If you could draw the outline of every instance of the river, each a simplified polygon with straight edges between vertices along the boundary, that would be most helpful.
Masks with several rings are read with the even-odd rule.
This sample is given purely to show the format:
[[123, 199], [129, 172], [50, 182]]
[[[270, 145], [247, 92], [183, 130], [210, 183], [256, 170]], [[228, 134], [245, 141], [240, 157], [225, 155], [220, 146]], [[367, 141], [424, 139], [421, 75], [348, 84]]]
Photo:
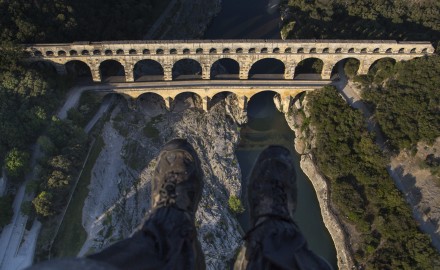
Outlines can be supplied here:
[[[300, 168], [300, 159], [294, 148], [294, 133], [289, 127], [282, 113], [277, 110], [273, 102], [274, 92], [267, 91], [254, 96], [249, 100], [247, 110], [249, 122], [241, 127], [241, 143], [236, 152], [242, 172], [242, 183], [243, 189], [242, 200], [247, 201], [244, 197], [246, 192], [247, 177], [258, 154], [267, 146], [275, 143], [283, 145], [294, 153], [294, 159], [298, 189], [298, 204], [294, 219], [307, 239], [310, 249], [327, 260], [337, 270], [336, 250], [330, 235], [323, 222], [316, 194], [310, 181]], [[281, 0], [222, 0], [222, 10], [209, 26], [205, 35], [205, 39], [280, 39], [278, 5]], [[245, 232], [248, 228], [247, 216], [246, 212], [238, 218]]]

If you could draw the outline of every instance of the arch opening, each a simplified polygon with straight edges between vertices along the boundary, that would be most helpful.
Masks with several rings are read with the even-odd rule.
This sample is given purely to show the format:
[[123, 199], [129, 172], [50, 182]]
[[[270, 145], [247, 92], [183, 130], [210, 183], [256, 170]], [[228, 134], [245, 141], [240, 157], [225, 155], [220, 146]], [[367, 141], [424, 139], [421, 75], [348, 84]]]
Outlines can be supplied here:
[[279, 119], [283, 121], [287, 121], [282, 117], [274, 117], [282, 113], [277, 109], [274, 100], [275, 98], [279, 97], [278, 93], [274, 91], [270, 90], [266, 90], [255, 94], [250, 97], [247, 104], [247, 110], [248, 122], [247, 126], [252, 130], [260, 131], [268, 131], [267, 137], [271, 137], [270, 134], [270, 130], [277, 129], [279, 128], [279, 123], [274, 122], [274, 119]]
[[202, 77], [202, 68], [200, 63], [193, 59], [186, 58], [188, 59], [182, 59], [174, 63], [172, 70], [173, 81], [174, 80], [182, 80], [201, 79]]
[[240, 70], [239, 63], [235, 60], [228, 58], [223, 58], [214, 62], [211, 67], [210, 74], [210, 78], [213, 79], [238, 79], [239, 77], [239, 72]]
[[181, 112], [188, 109], [193, 108], [203, 109], [202, 100], [202, 99], [198, 94], [191, 92], [182, 92], [184, 93], [179, 93], [174, 99], [172, 103], [172, 111], [175, 112]]
[[73, 60], [71, 61], [70, 61], [65, 64], [66, 70], [68, 75], [71, 76], [77, 80], [83, 81], [84, 82], [92, 82], [93, 80], [92, 74], [90, 68], [85, 62], [77, 60]]
[[106, 60], [102, 62], [101, 63], [99, 67], [101, 79], [102, 82], [125, 82], [125, 70], [122, 64], [119, 62], [115, 60]]
[[345, 76], [351, 79], [352, 78], [357, 75], [359, 69], [360, 63], [358, 59], [351, 57], [347, 58], [345, 58], [337, 62], [334, 66], [332, 70], [331, 77], [332, 79], [336, 79]]
[[396, 60], [390, 57], [385, 57], [377, 60], [370, 66], [368, 71], [368, 75], [377, 76], [381, 76], [385, 77], [391, 71], [394, 66], [396, 62]]
[[307, 80], [318, 80], [322, 78], [321, 75], [323, 67], [323, 62], [321, 59], [317, 58], [307, 58], [298, 63], [295, 69], [294, 78], [294, 79]]
[[[136, 99], [136, 104], [138, 109], [144, 114], [151, 117], [155, 117], [159, 115], [164, 113], [167, 109], [163, 97], [158, 94], [149, 92], [141, 95]], [[152, 138], [158, 136], [157, 132], [154, 128], [150, 127], [145, 127], [144, 132], [146, 136]]]
[[164, 71], [162, 65], [158, 62], [153, 60], [147, 59], [143, 59], [145, 60], [138, 61], [135, 65], [133, 69], [134, 81], [160, 81], [164, 79]]
[[221, 107], [225, 107], [225, 105], [229, 105], [238, 106], [238, 97], [235, 93], [228, 91], [225, 91], [217, 93], [211, 98], [209, 105], [209, 109], [210, 107], [211, 109], [219, 106]]
[[284, 79], [285, 65], [281, 60], [273, 58], [265, 58], [260, 60], [259, 60], [252, 65], [250, 70], [249, 73], [249, 79]]

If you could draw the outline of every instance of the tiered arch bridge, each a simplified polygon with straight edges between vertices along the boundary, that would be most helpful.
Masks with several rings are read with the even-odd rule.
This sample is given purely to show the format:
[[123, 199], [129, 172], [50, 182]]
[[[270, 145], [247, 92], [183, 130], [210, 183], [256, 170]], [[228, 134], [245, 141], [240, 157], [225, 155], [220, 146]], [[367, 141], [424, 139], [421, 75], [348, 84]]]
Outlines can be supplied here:
[[[121, 67], [124, 84], [110, 84], [107, 88], [100, 86], [100, 91], [110, 91], [122, 93], [133, 98], [149, 92], [158, 94], [164, 98], [168, 107], [179, 92], [194, 92], [201, 96], [203, 100], [208, 100], [220, 91], [231, 91], [237, 94], [244, 104], [253, 94], [270, 89], [278, 92], [285, 104], [299, 92], [315, 89], [330, 83], [332, 72], [338, 63], [352, 57], [359, 61], [358, 74], [367, 74], [371, 66], [377, 61], [384, 58], [390, 58], [396, 61], [408, 60], [433, 53], [434, 49], [429, 42], [417, 42], [337, 40], [208, 40], [167, 41], [154, 41], [78, 42], [66, 44], [27, 44], [25, 48], [29, 55], [29, 60], [49, 62], [62, 74], [67, 72], [66, 66], [74, 62], [83, 65], [89, 72], [94, 82], [104, 82], [105, 66], [110, 62], [115, 63]], [[316, 60], [321, 62], [321, 72], [311, 80], [300, 80], [296, 73], [299, 67], [308, 60]], [[269, 59], [277, 62], [281, 68], [280, 74], [259, 77], [252, 74], [253, 68]], [[222, 61], [228, 61], [236, 66], [236, 74], [223, 76], [221, 81], [217, 80], [215, 66]], [[179, 80], [175, 68], [185, 60], [198, 71], [196, 76], [183, 77], [186, 81]], [[151, 63], [157, 71], [153, 76], [147, 76], [146, 83], [136, 72], [140, 63]], [[256, 77], [261, 80], [251, 80]]]

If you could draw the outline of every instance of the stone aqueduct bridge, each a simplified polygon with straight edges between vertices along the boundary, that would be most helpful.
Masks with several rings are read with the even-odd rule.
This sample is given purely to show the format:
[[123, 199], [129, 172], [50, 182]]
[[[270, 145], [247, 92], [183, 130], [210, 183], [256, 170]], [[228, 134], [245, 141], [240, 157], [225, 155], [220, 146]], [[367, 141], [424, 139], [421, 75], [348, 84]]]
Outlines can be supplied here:
[[[295, 69], [301, 61], [311, 58], [320, 59], [323, 63], [321, 76], [322, 80], [315, 81], [315, 88], [329, 83], [332, 71], [339, 61], [349, 58], [356, 58], [360, 63], [358, 74], [366, 74], [373, 63], [381, 58], [391, 58], [397, 61], [407, 60], [433, 53], [435, 48], [428, 42], [366, 41], [344, 40], [212, 40], [166, 41], [127, 41], [105, 42], [80, 42], [65, 44], [38, 44], [26, 45], [26, 50], [30, 55], [29, 61], [47, 61], [52, 63], [59, 73], [66, 73], [65, 65], [72, 61], [81, 61], [89, 67], [94, 82], [101, 82], [101, 65], [104, 61], [111, 60], [117, 61], [123, 66], [127, 83], [134, 82], [134, 69], [137, 62], [144, 60], [153, 60], [160, 64], [163, 70], [163, 81], [146, 84], [139, 90], [139, 86], [125, 87], [114, 87], [112, 91], [124, 93], [134, 98], [143, 93], [152, 92], [161, 95], [165, 100], [168, 107], [178, 93], [192, 91], [197, 93], [205, 100], [209, 100], [217, 93], [225, 90], [233, 92], [232, 88], [237, 87], [238, 95], [245, 103], [252, 95], [262, 91], [272, 89], [280, 94], [284, 104], [299, 92], [312, 89], [312, 85], [304, 85], [299, 81], [293, 80], [295, 75]], [[248, 80], [250, 71], [254, 63], [264, 59], [276, 59], [284, 63], [284, 79], [271, 81], [272, 86], [259, 81]], [[215, 62], [225, 58], [238, 62], [239, 70], [238, 79], [235, 86], [223, 81], [215, 81], [211, 80], [211, 68]], [[201, 78], [198, 82], [182, 84], [182, 81], [173, 81], [173, 68], [176, 62], [183, 59], [191, 59], [199, 63], [201, 68]]]

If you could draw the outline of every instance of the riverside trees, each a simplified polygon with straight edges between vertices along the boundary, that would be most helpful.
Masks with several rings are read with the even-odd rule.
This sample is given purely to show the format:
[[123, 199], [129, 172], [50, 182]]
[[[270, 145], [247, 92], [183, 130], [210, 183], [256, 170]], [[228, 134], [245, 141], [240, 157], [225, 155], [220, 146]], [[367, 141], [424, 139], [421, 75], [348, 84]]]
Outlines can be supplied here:
[[350, 108], [333, 87], [326, 87], [307, 95], [310, 117], [310, 123], [316, 131], [316, 147], [313, 151], [318, 166], [328, 178], [331, 186], [331, 199], [336, 205], [340, 216], [355, 227], [360, 239], [353, 244], [355, 255], [357, 263], [372, 269], [432, 269], [440, 261], [440, 257], [436, 250], [431, 246], [429, 237], [418, 230], [417, 225], [412, 217], [410, 208], [405, 202], [385, 168], [386, 160], [378, 146], [374, 143], [372, 135], [367, 131], [360, 111]]

